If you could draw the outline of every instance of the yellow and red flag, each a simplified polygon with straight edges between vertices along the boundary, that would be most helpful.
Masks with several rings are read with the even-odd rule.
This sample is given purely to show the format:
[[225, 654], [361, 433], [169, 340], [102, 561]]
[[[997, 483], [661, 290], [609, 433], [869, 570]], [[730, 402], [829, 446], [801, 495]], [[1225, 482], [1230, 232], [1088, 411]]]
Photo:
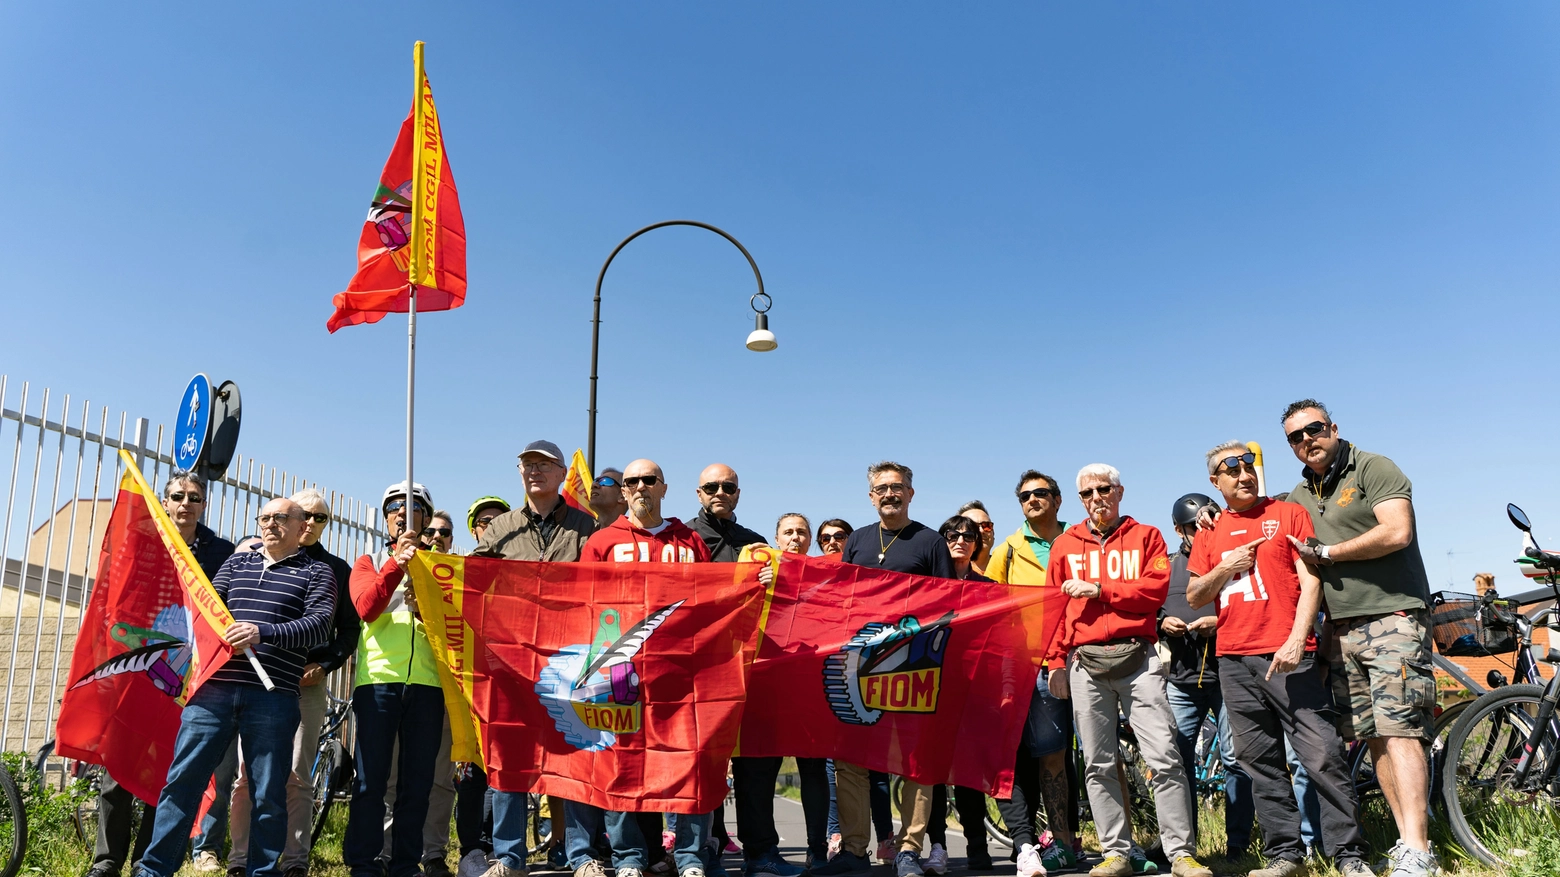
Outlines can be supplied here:
[[597, 517], [596, 512], [590, 507], [590, 501], [593, 479], [583, 451], [576, 448], [562, 488], [562, 496], [568, 505]]
[[326, 324], [331, 333], [344, 326], [376, 322], [389, 313], [406, 313], [410, 307], [410, 286], [416, 286], [418, 311], [448, 310], [463, 305], [466, 292], [466, 236], [456, 187], [450, 169], [437, 111], [423, 65], [423, 43], [419, 40], [414, 47], [416, 93], [412, 107], [384, 169], [361, 234], [358, 249], [359, 268], [346, 289], [333, 298], [335, 311]]
[[125, 470], [106, 533], [94, 585], [74, 649], [68, 685], [63, 696], [57, 728], [57, 754], [103, 765], [120, 784], [142, 801], [155, 802], [166, 780], [184, 703], [233, 655], [221, 635], [232, 623], [231, 616], [143, 477], [133, 457], [120, 451]]

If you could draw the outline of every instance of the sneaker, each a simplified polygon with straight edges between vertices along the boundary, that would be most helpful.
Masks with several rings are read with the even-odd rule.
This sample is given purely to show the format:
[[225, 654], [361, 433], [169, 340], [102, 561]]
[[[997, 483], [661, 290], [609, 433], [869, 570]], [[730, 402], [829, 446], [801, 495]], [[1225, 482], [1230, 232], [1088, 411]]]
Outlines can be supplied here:
[[202, 851], [193, 859], [193, 869], [198, 872], [205, 873], [215, 873], [223, 870], [222, 862], [215, 853], [208, 851]]
[[1247, 877], [1292, 877], [1305, 871], [1305, 865], [1300, 862], [1279, 858], [1268, 860], [1266, 867], [1250, 871]]
[[664, 830], [661, 837], [662, 846], [666, 851], [670, 851], [674, 849], [676, 842], [676, 836], [675, 832], [668, 830]]
[[630, 866], [626, 866], [615, 869], [615, 873], [616, 877], [643, 877], [643, 871], [639, 868]]
[[1033, 844], [1025, 843], [1020, 848], [1017, 859], [1016, 872], [1016, 877], [1045, 877], [1047, 870], [1041, 859], [1040, 849]]
[[832, 860], [842, 850], [842, 835], [836, 831], [829, 838], [827, 848], [827, 858]]
[[826, 864], [812, 870], [813, 877], [837, 877], [848, 874], [869, 872], [872, 867], [869, 857], [856, 855], [848, 850], [842, 850]]
[[[1148, 857], [1146, 852], [1138, 845], [1134, 843], [1130, 848], [1128, 858], [1135, 874], [1153, 874], [1158, 873], [1158, 865]], [[1211, 874], [1205, 876], [1211, 877]]]
[[1341, 877], [1376, 877], [1375, 872], [1361, 859], [1349, 859], [1336, 864]]
[[1435, 877], [1439, 872], [1439, 866], [1433, 852], [1417, 850], [1404, 845], [1393, 862], [1392, 868], [1385, 877]]
[[917, 854], [908, 850], [903, 850], [896, 855], [894, 860], [897, 877], [923, 877], [924, 873]]
[[422, 865], [423, 874], [427, 877], [455, 877], [448, 865], [447, 860], [443, 857], [428, 859]]
[[722, 849], [723, 854], [733, 854], [740, 853], [742, 850], [732, 839], [728, 837], [725, 842], [723, 850]]
[[772, 848], [747, 863], [745, 874], [749, 877], [756, 875], [773, 875], [773, 877], [800, 877], [805, 872], [803, 868], [793, 865], [780, 856], [777, 849]]
[[572, 877], [605, 877], [605, 871], [601, 863], [591, 858], [573, 870]]
[[705, 877], [705, 873], [703, 869], [696, 867], [690, 867], [680, 873], [679, 877]]
[[923, 871], [928, 874], [945, 875], [948, 869], [948, 853], [942, 845], [933, 843], [926, 860], [923, 865]]
[[1395, 865], [1397, 859], [1403, 851], [1410, 849], [1404, 840], [1399, 839], [1392, 847], [1384, 857], [1376, 862], [1375, 869], [1378, 872], [1389, 872]]
[[492, 862], [488, 868], [484, 873], [483, 877], [527, 877], [527, 870], [523, 868], [516, 869], [510, 867], [501, 860], [497, 860]]
[[994, 869], [993, 861], [988, 851], [984, 848], [967, 849], [966, 864], [966, 870], [981, 871]]
[[1092, 868], [1089, 872], [1089, 877], [1132, 877], [1136, 873], [1129, 859], [1119, 854], [1112, 854], [1106, 856], [1102, 862]]
[[100, 862], [95, 864], [85, 873], [84, 877], [120, 877], [120, 871], [108, 862]]
[[1173, 860], [1171, 872], [1172, 877], [1213, 877], [1213, 872], [1193, 857], [1189, 855], [1183, 855]]
[[1040, 847], [1039, 855], [1043, 866], [1047, 872], [1055, 872], [1075, 869], [1079, 862], [1079, 857], [1070, 846], [1066, 846], [1052, 840]]
[[[481, 849], [474, 849], [461, 858], [457, 865], [457, 877], [481, 877], [491, 865], [487, 852]], [[596, 875], [596, 877], [604, 877], [604, 875]]]
[[247, 869], [243, 866], [232, 866], [227, 868], [226, 873], [226, 877], [246, 877]]

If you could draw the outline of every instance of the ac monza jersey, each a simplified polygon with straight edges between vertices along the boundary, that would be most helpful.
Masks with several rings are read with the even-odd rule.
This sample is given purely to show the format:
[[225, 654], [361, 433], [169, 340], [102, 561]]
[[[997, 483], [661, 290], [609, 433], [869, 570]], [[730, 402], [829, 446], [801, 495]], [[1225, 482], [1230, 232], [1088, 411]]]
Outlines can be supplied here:
[[710, 562], [711, 555], [704, 541], [690, 528], [676, 518], [666, 518], [664, 527], [654, 533], [633, 525], [625, 515], [591, 535], [581, 552], [580, 561], [633, 562]]
[[[1238, 512], [1226, 509], [1220, 516], [1214, 529], [1197, 533], [1187, 567], [1194, 576], [1204, 576], [1230, 553], [1260, 537], [1266, 539], [1257, 548], [1253, 568], [1231, 578], [1218, 595], [1217, 655], [1257, 655], [1274, 653], [1283, 646], [1293, 627], [1300, 594], [1300, 581], [1294, 565], [1299, 554], [1287, 536], [1303, 541], [1315, 535], [1308, 511], [1296, 504], [1264, 499], [1249, 509]], [[1307, 637], [1306, 651], [1316, 649], [1314, 632]]]

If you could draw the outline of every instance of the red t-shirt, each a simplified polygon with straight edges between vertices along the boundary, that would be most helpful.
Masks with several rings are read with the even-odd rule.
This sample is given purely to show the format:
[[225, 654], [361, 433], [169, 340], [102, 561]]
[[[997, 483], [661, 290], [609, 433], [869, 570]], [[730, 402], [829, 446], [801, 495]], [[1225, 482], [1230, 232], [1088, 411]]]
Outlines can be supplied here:
[[[1296, 504], [1265, 499], [1241, 513], [1225, 509], [1213, 530], [1198, 532], [1187, 566], [1193, 576], [1205, 576], [1229, 553], [1261, 537], [1267, 538], [1257, 549], [1253, 568], [1232, 578], [1218, 594], [1217, 655], [1254, 655], [1274, 653], [1285, 643], [1292, 629], [1300, 594], [1300, 581], [1294, 565], [1299, 553], [1286, 537], [1291, 535], [1303, 542], [1315, 534], [1308, 511]], [[1307, 637], [1306, 651], [1317, 648], [1314, 633]]]
[[608, 526], [593, 533], [583, 547], [580, 561], [633, 562], [709, 562], [711, 558], [707, 545], [694, 531], [675, 518], [665, 518], [665, 528], [653, 534], [630, 523], [625, 514]]

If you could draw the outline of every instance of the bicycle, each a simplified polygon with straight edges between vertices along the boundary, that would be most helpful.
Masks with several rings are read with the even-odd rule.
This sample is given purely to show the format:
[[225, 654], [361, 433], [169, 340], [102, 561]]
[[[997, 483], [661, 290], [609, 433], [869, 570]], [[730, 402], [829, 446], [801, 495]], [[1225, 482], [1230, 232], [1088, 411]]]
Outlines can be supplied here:
[[0, 762], [0, 877], [15, 877], [21, 866], [26, 852], [28, 836], [26, 812], [19, 788], [11, 774], [4, 764]]
[[327, 693], [329, 704], [326, 720], [322, 728], [318, 750], [311, 767], [312, 799], [313, 812], [311, 836], [311, 845], [317, 843], [325, 827], [330, 810], [335, 801], [349, 799], [355, 772], [354, 762], [344, 743], [352, 714], [350, 701]]
[[[1487, 865], [1505, 865], [1514, 852], [1504, 840], [1524, 836], [1528, 827], [1540, 822], [1551, 826], [1560, 820], [1560, 759], [1560, 722], [1556, 718], [1556, 701], [1560, 699], [1560, 672], [1544, 685], [1524, 683], [1501, 686], [1484, 694], [1466, 708], [1450, 732], [1447, 743], [1448, 769], [1444, 771], [1442, 792], [1454, 838], [1469, 853]], [[1544, 573], [1548, 593], [1532, 592], [1505, 601], [1489, 595], [1479, 599], [1470, 634], [1475, 642], [1490, 651], [1505, 650], [1515, 631], [1515, 647], [1532, 655], [1533, 631], [1544, 621], [1552, 632], [1560, 631], [1560, 620], [1551, 606], [1528, 617], [1516, 610], [1520, 605], [1540, 599], [1560, 599], [1560, 555], [1541, 550], [1533, 538], [1529, 519], [1518, 506], [1507, 504], [1508, 517], [1524, 534], [1525, 560]], [[1538, 660], [1560, 667], [1560, 650], [1551, 648]]]

